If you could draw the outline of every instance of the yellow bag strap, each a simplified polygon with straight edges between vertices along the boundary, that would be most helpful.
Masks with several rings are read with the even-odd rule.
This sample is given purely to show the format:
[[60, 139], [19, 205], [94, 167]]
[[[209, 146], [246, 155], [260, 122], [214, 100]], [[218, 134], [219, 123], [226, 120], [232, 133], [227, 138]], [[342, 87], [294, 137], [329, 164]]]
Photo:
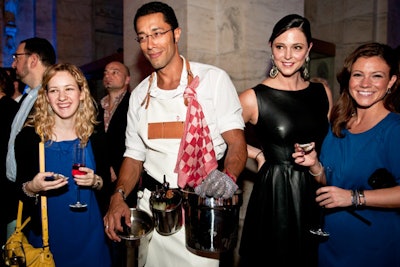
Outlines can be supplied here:
[[[41, 195], [41, 205], [42, 225], [42, 231], [43, 247], [47, 250], [49, 245], [48, 240], [48, 227], [47, 206], [47, 197], [43, 195]], [[44, 145], [43, 141], [39, 143], [39, 162], [40, 172], [44, 172], [45, 170], [44, 146]]]
[[22, 219], [23, 203], [20, 199], [19, 201], [18, 212], [17, 214], [16, 229], [19, 232], [23, 231], [22, 230], [31, 219], [31, 217], [28, 217], [21, 226], [21, 223]]

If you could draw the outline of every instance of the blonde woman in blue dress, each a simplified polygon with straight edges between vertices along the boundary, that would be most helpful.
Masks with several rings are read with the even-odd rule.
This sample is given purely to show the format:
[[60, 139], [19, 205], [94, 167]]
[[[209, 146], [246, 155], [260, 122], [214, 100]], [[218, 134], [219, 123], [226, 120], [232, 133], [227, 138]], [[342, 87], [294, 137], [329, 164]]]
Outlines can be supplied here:
[[[87, 82], [82, 72], [76, 66], [69, 64], [55, 64], [44, 73], [42, 87], [39, 91], [33, 116], [17, 136], [15, 146], [17, 165], [17, 184], [24, 202], [24, 210], [32, 216], [28, 238], [31, 244], [39, 248], [42, 242], [41, 229], [40, 204], [35, 201], [40, 194], [47, 194], [49, 232], [49, 244], [57, 267], [103, 266], [107, 267], [111, 266], [109, 249], [103, 229], [102, 219], [95, 192], [103, 188], [103, 180], [96, 172], [96, 164], [90, 140], [96, 121], [96, 109], [94, 100], [91, 96]], [[78, 169], [86, 174], [72, 176], [73, 154], [73, 146], [79, 143], [85, 147], [86, 161], [86, 166]], [[45, 172], [39, 172], [38, 149], [38, 143], [42, 140], [45, 144]], [[86, 208], [77, 210], [69, 206], [77, 200], [77, 191], [80, 187], [80, 202], [87, 204]], [[48, 177], [61, 177], [60, 179], [48, 181]]]

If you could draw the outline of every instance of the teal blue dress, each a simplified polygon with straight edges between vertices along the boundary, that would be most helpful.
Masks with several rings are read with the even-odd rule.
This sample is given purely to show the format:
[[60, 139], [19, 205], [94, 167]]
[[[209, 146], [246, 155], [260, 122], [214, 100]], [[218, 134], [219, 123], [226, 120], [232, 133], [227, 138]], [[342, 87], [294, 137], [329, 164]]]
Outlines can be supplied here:
[[[69, 205], [77, 201], [77, 186], [74, 181], [71, 173], [73, 144], [79, 142], [78, 139], [71, 141], [53, 142], [52, 144], [46, 143], [45, 147], [46, 171], [50, 171], [62, 174], [69, 177], [68, 185], [58, 190], [49, 191], [47, 200], [48, 206], [49, 238], [50, 247], [54, 257], [57, 267], [80, 267], [85, 266], [102, 267], [111, 267], [110, 254], [104, 231], [102, 218], [94, 190], [90, 188], [81, 188], [80, 193], [80, 198], [82, 202], [87, 204], [87, 208], [82, 210], [72, 210]], [[92, 169], [96, 169], [92, 148], [90, 142], [86, 149], [86, 166]], [[41, 232], [31, 231], [29, 237], [31, 244], [38, 247], [42, 244]], [[38, 210], [41, 205], [37, 205]]]
[[[319, 246], [319, 267], [352, 267], [356, 266], [369, 267], [400, 267], [400, 261], [400, 209], [389, 209], [368, 207], [368, 198], [366, 198], [367, 206], [356, 209], [346, 208], [326, 209], [325, 224], [324, 229], [330, 233], [330, 237]], [[323, 144], [320, 159], [325, 168], [328, 184], [346, 189], [361, 189], [368, 190], [372, 189], [367, 180], [374, 171], [380, 168], [386, 168], [395, 178], [400, 185], [400, 114], [391, 113], [373, 128], [363, 133], [353, 134], [345, 130], [345, 138], [336, 138], [330, 130]]]

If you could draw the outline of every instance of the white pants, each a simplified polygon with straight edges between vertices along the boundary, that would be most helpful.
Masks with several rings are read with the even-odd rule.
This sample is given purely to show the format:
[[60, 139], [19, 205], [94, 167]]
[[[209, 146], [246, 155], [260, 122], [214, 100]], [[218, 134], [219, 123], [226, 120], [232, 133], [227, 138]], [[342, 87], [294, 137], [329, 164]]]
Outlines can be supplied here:
[[[151, 241], [150, 240], [146, 263], [145, 267], [219, 267], [219, 260], [199, 256], [191, 252], [186, 248], [185, 233], [185, 228], [184, 224], [178, 232], [168, 236], [161, 235], [154, 229]], [[151, 192], [145, 188], [143, 198], [138, 199], [138, 208], [147, 212], [152, 216], [149, 203]]]

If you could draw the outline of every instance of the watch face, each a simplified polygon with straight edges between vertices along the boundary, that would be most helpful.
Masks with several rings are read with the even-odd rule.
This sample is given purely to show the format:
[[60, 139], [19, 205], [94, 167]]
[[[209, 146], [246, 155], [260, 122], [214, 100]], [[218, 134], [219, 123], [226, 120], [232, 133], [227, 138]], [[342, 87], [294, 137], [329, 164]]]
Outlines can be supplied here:
[[124, 200], [126, 200], [126, 196], [125, 193], [123, 189], [120, 188], [115, 191], [119, 193], [122, 195], [122, 196]]

